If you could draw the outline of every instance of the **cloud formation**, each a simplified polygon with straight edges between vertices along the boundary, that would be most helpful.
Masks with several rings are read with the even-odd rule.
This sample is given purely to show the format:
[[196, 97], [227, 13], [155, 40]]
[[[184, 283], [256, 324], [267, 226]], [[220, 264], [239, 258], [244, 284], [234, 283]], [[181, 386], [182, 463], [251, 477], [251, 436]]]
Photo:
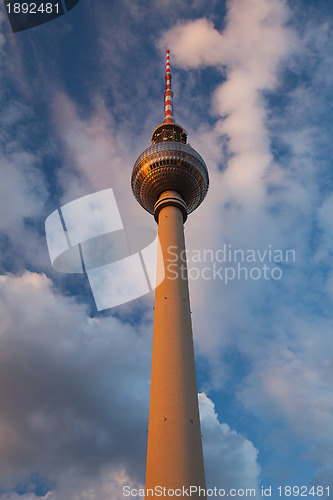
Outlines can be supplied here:
[[219, 67], [225, 75], [225, 81], [215, 89], [213, 100], [213, 112], [222, 118], [215, 124], [215, 134], [228, 137], [228, 148], [229, 154], [228, 167], [221, 181], [222, 195], [224, 199], [237, 197], [244, 204], [256, 205], [263, 201], [264, 193], [263, 177], [273, 159], [270, 151], [269, 136], [266, 124], [266, 102], [261, 92], [275, 89], [278, 82], [277, 78], [283, 59], [295, 50], [295, 35], [286, 25], [288, 20], [288, 10], [284, 2], [260, 0], [256, 2], [250, 2], [246, 0], [238, 0], [229, 3], [225, 27], [221, 33], [214, 28], [213, 23], [204, 18], [183, 23], [170, 30], [164, 35], [161, 45], [170, 46], [175, 63], [183, 67], [196, 68], [213, 65]]
[[[291, 5], [281, 0], [236, 0], [228, 2], [226, 17], [221, 16], [222, 3], [206, 2], [183, 2], [179, 10], [170, 8], [170, 2], [112, 4], [96, 0], [96, 10], [75, 9], [80, 22], [68, 17], [20, 40], [1, 36], [3, 71], [1, 130], [1, 217], [1, 267], [0, 388], [2, 404], [0, 411], [0, 500], [41, 498], [58, 500], [122, 498], [121, 485], [128, 481], [137, 486], [143, 482], [148, 404], [152, 318], [151, 301], [129, 305], [128, 309], [90, 318], [83, 283], [72, 277], [59, 285], [60, 279], [52, 274], [43, 233], [44, 219], [61, 204], [109, 187], [114, 188], [124, 222], [147, 223], [154, 221], [138, 207], [130, 191], [130, 172], [137, 155], [148, 146], [151, 130], [163, 116], [163, 57], [152, 50], [154, 39], [159, 48], [171, 48], [175, 102], [175, 118], [189, 131], [189, 140], [207, 162], [212, 183], [206, 201], [186, 223], [187, 249], [220, 249], [226, 244], [239, 249], [293, 248], [296, 252], [296, 262], [282, 266], [283, 280], [234, 280], [226, 286], [221, 280], [191, 280], [194, 336], [197, 348], [201, 399], [201, 411], [208, 484], [235, 487], [257, 485], [260, 478], [284, 477], [280, 465], [292, 455], [291, 473], [309, 482], [331, 482], [332, 430], [332, 258], [331, 244], [332, 174], [331, 119], [326, 109], [332, 97], [331, 13], [305, 1]], [[83, 25], [88, 40], [81, 52], [71, 49], [83, 45]], [[241, 432], [244, 420], [250, 422], [245, 438]], [[213, 407], [217, 397], [222, 416]], [[187, 69], [184, 79], [176, 65]], [[59, 74], [63, 84], [54, 89]]]
[[[122, 498], [122, 486], [142, 487], [146, 433], [149, 373], [147, 324], [134, 328], [111, 317], [102, 321], [86, 317], [85, 307], [53, 291], [51, 281], [44, 275], [27, 272], [20, 276], [0, 276], [1, 315], [3, 319], [0, 334], [1, 350], [0, 381], [0, 397], [6, 404], [1, 406], [0, 415], [1, 428], [0, 477], [2, 488], [21, 490], [20, 498], [35, 499], [36, 489], [43, 482], [48, 492], [44, 498], [70, 500], [76, 497], [93, 499]], [[256, 487], [259, 470], [256, 460], [257, 451], [250, 442], [224, 424], [218, 422], [213, 403], [205, 394], [200, 394], [200, 406], [207, 470], [207, 480], [214, 486], [241, 487], [241, 483]], [[16, 499], [15, 493], [0, 495], [0, 499]], [[38, 477], [34, 477], [35, 470], [39, 471]]]
[[220, 423], [214, 407], [214, 403], [209, 399], [204, 392], [199, 395], [199, 403], [201, 423], [201, 428], [203, 435], [203, 446], [205, 465], [207, 488], [225, 489], [225, 491], [232, 489], [244, 489], [248, 488], [258, 490], [259, 483], [260, 468], [257, 462], [258, 450], [253, 446], [252, 442], [248, 440], [224, 423]]
[[[146, 433], [149, 369], [146, 327], [131, 327], [112, 317], [102, 320], [90, 319], [84, 306], [53, 291], [51, 281], [44, 275], [28, 272], [20, 276], [1, 276], [1, 312], [2, 322], [0, 336], [1, 345], [0, 388], [2, 404], [0, 412], [1, 432], [0, 461], [0, 480], [8, 489], [28, 480], [37, 470], [41, 477], [46, 477], [50, 484], [56, 483], [63, 474], [76, 472], [86, 476], [93, 475], [109, 463], [111, 467], [127, 469], [133, 479], [142, 475], [144, 459], [143, 453]], [[129, 406], [135, 408], [135, 423], [129, 410]]]
[[[324, 19], [310, 21], [305, 25], [296, 21], [297, 7], [294, 12], [285, 2], [260, 0], [256, 2], [240, 0], [228, 3], [228, 11], [223, 28], [219, 31], [208, 18], [181, 22], [164, 34], [161, 45], [170, 47], [174, 64], [203, 71], [210, 65], [220, 72], [220, 82], [212, 96], [211, 116], [218, 118], [210, 128], [208, 144], [200, 128], [194, 136], [203, 157], [210, 160], [211, 189], [193, 230], [200, 227], [200, 236], [189, 228], [189, 238], [192, 248], [222, 249], [225, 244], [242, 249], [292, 248], [296, 251], [296, 262], [291, 266], [283, 267], [283, 279], [278, 283], [237, 279], [225, 286], [221, 280], [198, 280], [191, 283], [193, 308], [199, 349], [211, 359], [211, 382], [215, 387], [226, 388], [235, 376], [235, 370], [228, 358], [228, 354], [238, 352], [242, 360], [236, 377], [238, 400], [266, 425], [276, 415], [286, 422], [280, 439], [296, 449], [299, 438], [307, 451], [303, 457], [315, 459], [317, 472], [311, 480], [330, 484], [327, 436], [333, 432], [330, 427], [332, 387], [327, 378], [331, 365], [328, 353], [333, 346], [327, 335], [332, 323], [331, 306], [331, 230], [330, 217], [331, 197], [323, 187], [318, 168], [331, 186], [321, 148], [327, 152], [329, 137], [315, 118], [319, 109], [323, 110], [324, 100], [321, 89], [328, 95], [327, 72], [333, 63], [327, 55], [329, 37]], [[317, 72], [310, 69], [307, 62], [316, 60]], [[323, 121], [328, 123], [328, 116], [323, 113]], [[301, 76], [306, 71], [306, 82]], [[221, 144], [219, 155], [216, 145]]]

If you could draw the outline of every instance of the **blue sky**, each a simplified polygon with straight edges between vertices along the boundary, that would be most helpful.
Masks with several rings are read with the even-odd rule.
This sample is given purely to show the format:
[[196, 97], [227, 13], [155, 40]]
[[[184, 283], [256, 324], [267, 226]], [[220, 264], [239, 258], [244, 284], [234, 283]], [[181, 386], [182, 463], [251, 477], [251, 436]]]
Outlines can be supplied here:
[[[207, 486], [227, 489], [271, 487], [276, 499], [278, 485], [332, 487], [333, 459], [333, 338], [333, 274], [332, 270], [333, 212], [332, 136], [333, 10], [330, 0], [227, 0], [144, 0], [83, 0], [68, 14], [36, 28], [13, 34], [1, 4], [0, 220], [0, 500], [77, 500], [121, 500], [123, 485], [143, 486], [144, 478], [152, 338], [153, 294], [104, 312], [97, 312], [86, 276], [60, 274], [51, 268], [44, 227], [47, 216], [64, 204], [103, 189], [113, 187], [124, 225], [155, 226], [153, 218], [136, 203], [130, 188], [131, 170], [136, 159], [150, 143], [151, 133], [162, 120], [166, 47], [171, 51], [175, 119], [187, 129], [189, 142], [203, 157], [211, 174], [208, 197], [185, 224], [191, 278], [190, 285]], [[218, 262], [218, 250], [229, 248], [257, 254], [255, 262]], [[270, 260], [268, 250], [293, 251], [296, 258], [288, 262]], [[270, 269], [268, 279], [256, 276], [265, 263]], [[235, 270], [235, 277], [225, 283], [226, 266]], [[214, 262], [203, 261], [206, 249], [214, 253]], [[223, 273], [205, 278], [215, 264]], [[263, 264], [257, 256], [267, 250]], [[245, 267], [238, 280], [238, 264]], [[195, 252], [203, 258], [195, 263]]]

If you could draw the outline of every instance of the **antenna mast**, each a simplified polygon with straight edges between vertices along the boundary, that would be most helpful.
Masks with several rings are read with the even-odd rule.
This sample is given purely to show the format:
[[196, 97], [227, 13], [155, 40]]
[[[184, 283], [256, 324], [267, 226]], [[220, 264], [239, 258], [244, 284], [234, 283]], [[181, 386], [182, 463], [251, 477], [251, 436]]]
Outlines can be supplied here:
[[165, 98], [165, 114], [164, 123], [174, 123], [173, 112], [173, 93], [171, 89], [171, 80], [172, 76], [170, 72], [170, 60], [169, 56], [170, 52], [168, 49], [166, 52], [166, 72], [165, 76], [166, 82], [166, 89], [164, 94]]

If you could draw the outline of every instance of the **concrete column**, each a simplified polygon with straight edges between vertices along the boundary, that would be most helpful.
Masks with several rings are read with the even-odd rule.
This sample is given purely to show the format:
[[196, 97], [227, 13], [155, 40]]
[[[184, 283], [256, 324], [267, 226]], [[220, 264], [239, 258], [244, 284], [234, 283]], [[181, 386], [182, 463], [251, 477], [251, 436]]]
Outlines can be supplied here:
[[[155, 498], [170, 498], [166, 496], [154, 496], [150, 490], [157, 487], [169, 489], [189, 489], [192, 485], [192, 494], [190, 498], [201, 500], [207, 498], [202, 494], [194, 494], [194, 487], [205, 488], [205, 481], [195, 367], [190, 307], [185, 255], [185, 246], [183, 222], [186, 217], [186, 207], [183, 200], [177, 192], [169, 191], [162, 194], [155, 207], [155, 215], [158, 219], [158, 231], [165, 267], [165, 279], [155, 290], [155, 307], [149, 423], [146, 477], [146, 499]], [[158, 268], [163, 265], [161, 254], [158, 258]], [[177, 498], [189, 498], [184, 494]]]

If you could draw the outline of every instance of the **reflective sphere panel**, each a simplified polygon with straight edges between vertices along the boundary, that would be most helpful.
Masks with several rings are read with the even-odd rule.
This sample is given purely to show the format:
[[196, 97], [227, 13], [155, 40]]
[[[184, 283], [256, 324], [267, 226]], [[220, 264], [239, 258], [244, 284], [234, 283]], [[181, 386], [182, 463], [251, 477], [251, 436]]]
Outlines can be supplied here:
[[182, 196], [187, 206], [188, 213], [190, 213], [198, 207], [206, 195], [209, 183], [208, 171], [204, 161], [201, 157], [190, 145], [172, 141], [167, 141], [154, 144], [143, 152], [137, 160], [133, 168], [131, 184], [134, 195], [138, 202], [150, 213], [154, 214], [154, 206], [161, 193], [168, 190], [174, 190], [179, 192]]

